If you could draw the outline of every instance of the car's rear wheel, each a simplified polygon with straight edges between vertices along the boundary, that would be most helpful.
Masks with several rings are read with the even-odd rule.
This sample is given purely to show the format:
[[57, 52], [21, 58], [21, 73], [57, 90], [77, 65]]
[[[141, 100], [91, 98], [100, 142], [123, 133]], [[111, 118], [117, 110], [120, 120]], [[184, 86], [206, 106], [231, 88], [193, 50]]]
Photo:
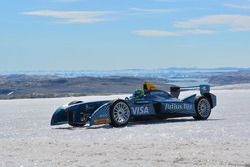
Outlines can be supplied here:
[[128, 124], [131, 114], [130, 108], [127, 103], [123, 100], [118, 100], [114, 102], [113, 102], [110, 107], [110, 114], [111, 122], [110, 124], [115, 127], [119, 127], [126, 126]]
[[202, 96], [198, 97], [197, 97], [195, 101], [195, 108], [197, 116], [194, 116], [194, 119], [199, 120], [205, 120], [210, 116], [211, 110], [211, 105], [209, 101], [206, 97]]

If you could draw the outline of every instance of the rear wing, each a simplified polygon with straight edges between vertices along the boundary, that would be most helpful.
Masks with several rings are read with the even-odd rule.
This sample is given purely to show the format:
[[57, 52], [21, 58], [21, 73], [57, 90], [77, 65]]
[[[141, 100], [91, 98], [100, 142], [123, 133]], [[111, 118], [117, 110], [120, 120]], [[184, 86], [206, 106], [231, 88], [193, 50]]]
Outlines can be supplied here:
[[200, 94], [203, 95], [210, 92], [210, 86], [208, 85], [201, 85], [199, 86], [195, 86], [183, 87], [173, 86], [175, 87], [170, 87], [170, 92], [173, 97], [178, 98], [180, 94], [181, 91], [195, 90], [198, 89], [200, 90]]

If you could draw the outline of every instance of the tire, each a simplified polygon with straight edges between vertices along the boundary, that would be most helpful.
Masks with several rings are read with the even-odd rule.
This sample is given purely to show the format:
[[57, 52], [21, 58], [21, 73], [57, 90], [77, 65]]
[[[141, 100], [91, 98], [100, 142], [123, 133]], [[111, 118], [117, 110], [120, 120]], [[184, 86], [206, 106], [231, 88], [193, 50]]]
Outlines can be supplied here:
[[110, 109], [110, 117], [111, 121], [110, 125], [114, 126], [115, 127], [122, 127], [127, 125], [129, 121], [131, 115], [131, 111], [130, 108], [127, 103], [123, 100], [117, 100], [111, 104]]
[[73, 116], [74, 118], [73, 114], [75, 114], [71, 111], [68, 111], [68, 123], [70, 126], [77, 127], [83, 127], [86, 123], [87, 122], [78, 123], [74, 123], [73, 120]]
[[202, 96], [198, 97], [197, 97], [195, 101], [195, 108], [197, 116], [194, 116], [194, 119], [197, 120], [207, 120], [211, 113], [211, 105], [209, 101], [206, 97]]

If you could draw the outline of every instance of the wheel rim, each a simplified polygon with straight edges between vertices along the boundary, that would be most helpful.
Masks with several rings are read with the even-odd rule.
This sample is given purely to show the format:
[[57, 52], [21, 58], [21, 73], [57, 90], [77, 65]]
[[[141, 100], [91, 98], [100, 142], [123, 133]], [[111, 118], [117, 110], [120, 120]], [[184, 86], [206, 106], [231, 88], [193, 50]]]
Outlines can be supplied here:
[[113, 112], [114, 121], [121, 125], [122, 124], [126, 123], [129, 119], [130, 115], [130, 111], [128, 106], [127, 104], [123, 102], [121, 102], [117, 103], [114, 107]]
[[204, 118], [208, 117], [211, 111], [210, 103], [209, 102], [207, 99], [201, 99], [198, 104], [198, 112], [200, 115], [201, 116]]

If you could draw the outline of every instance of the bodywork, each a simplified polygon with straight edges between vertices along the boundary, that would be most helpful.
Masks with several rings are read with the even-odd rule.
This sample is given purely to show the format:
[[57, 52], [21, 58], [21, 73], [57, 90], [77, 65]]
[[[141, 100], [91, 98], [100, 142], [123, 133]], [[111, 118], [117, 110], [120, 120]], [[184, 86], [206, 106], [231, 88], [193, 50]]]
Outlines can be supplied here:
[[[145, 93], [144, 97], [140, 99], [136, 99], [132, 97], [126, 98], [123, 100], [129, 105], [131, 113], [131, 118], [150, 116], [158, 116], [175, 117], [196, 116], [195, 105], [196, 94], [193, 94], [183, 99], [178, 99], [179, 95], [182, 90], [193, 89], [199, 88], [201, 96], [205, 96], [210, 102], [212, 108], [216, 106], [216, 96], [210, 92], [210, 86], [206, 85], [201, 85], [197, 87], [172, 87], [170, 93], [166, 92], [162, 90], [155, 90]], [[110, 123], [110, 106], [115, 100], [109, 101], [100, 101], [84, 103], [85, 102], [78, 102], [61, 106], [54, 113], [51, 120], [51, 125], [55, 125], [68, 124], [74, 126], [81, 126], [86, 125], [90, 126], [94, 125]]]

